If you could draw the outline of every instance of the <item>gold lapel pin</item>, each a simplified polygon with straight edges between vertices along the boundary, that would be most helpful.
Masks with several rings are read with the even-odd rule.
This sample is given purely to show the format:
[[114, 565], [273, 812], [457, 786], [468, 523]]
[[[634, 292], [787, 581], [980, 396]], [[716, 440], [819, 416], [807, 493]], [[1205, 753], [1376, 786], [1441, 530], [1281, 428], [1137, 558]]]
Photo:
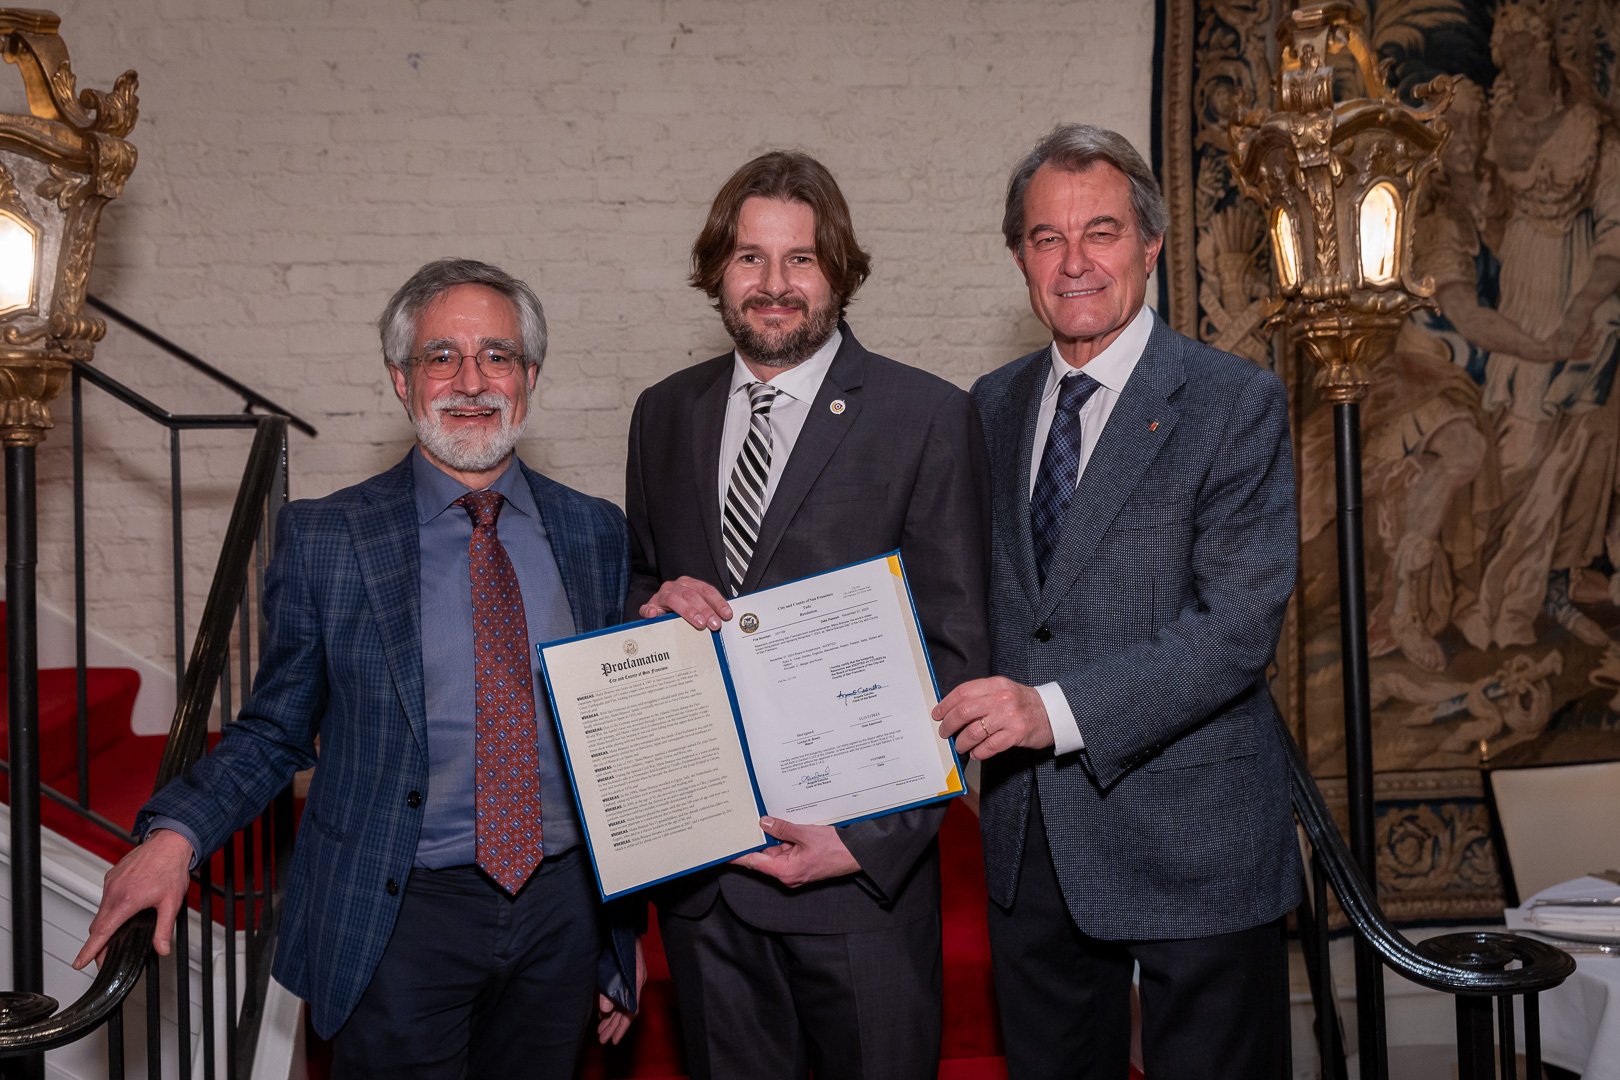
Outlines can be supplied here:
[[829, 411], [834, 415], [842, 415], [846, 410], [847, 406], [843, 399], [835, 399], [829, 403]]

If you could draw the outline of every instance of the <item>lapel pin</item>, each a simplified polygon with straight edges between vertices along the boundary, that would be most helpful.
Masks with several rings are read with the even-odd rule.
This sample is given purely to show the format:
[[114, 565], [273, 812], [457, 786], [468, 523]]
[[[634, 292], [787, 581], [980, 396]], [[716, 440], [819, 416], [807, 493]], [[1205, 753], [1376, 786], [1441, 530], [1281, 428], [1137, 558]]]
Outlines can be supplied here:
[[841, 415], [846, 411], [847, 406], [843, 399], [834, 399], [829, 404], [829, 410], [834, 416]]
[[1156, 420], [1151, 422], [1148, 428], [1149, 432], [1155, 432], [1159, 426], [1159, 422]]

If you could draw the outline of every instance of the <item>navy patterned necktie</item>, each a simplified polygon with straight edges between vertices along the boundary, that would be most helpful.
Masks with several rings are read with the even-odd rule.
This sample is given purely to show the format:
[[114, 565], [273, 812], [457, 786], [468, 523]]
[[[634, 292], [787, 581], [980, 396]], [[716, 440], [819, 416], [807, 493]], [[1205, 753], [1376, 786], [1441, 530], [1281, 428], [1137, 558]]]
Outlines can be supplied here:
[[456, 499], [474, 523], [469, 549], [475, 661], [475, 836], [477, 864], [509, 894], [515, 894], [534, 872], [543, 855], [536, 716], [527, 626], [521, 593], [513, 565], [497, 533], [497, 522], [505, 497], [487, 489]]
[[1079, 411], [1101, 384], [1081, 371], [1064, 376], [1061, 382], [1057, 402], [1031, 499], [1032, 532], [1038, 573], [1043, 585], [1051, 555], [1061, 535], [1063, 519], [1077, 485], [1082, 439]]

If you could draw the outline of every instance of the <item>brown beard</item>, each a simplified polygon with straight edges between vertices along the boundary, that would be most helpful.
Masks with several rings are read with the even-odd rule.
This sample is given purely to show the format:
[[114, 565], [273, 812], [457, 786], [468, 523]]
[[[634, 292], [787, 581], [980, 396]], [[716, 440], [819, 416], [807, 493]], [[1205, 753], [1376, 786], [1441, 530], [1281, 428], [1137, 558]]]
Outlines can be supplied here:
[[[721, 302], [720, 309], [723, 324], [739, 351], [745, 358], [768, 367], [791, 367], [808, 359], [828, 340], [838, 325], [837, 302], [829, 303], [826, 307], [812, 310], [800, 298], [755, 296], [736, 306]], [[788, 306], [805, 313], [805, 317], [794, 330], [783, 332], [760, 331], [749, 324], [744, 315], [748, 308], [766, 306], [777, 307]]]

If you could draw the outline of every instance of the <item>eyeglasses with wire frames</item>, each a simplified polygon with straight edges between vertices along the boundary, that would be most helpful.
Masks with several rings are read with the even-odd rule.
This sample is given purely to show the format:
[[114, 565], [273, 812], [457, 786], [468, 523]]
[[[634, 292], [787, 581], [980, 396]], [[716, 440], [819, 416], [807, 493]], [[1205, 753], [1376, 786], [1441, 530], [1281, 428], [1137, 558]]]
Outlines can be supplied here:
[[465, 359], [472, 358], [483, 377], [494, 379], [506, 377], [526, 360], [524, 355], [510, 348], [491, 347], [480, 350], [477, 354], [460, 354], [456, 349], [446, 348], [429, 350], [419, 356], [406, 358], [406, 364], [418, 366], [430, 380], [443, 381], [454, 378], [459, 372]]

